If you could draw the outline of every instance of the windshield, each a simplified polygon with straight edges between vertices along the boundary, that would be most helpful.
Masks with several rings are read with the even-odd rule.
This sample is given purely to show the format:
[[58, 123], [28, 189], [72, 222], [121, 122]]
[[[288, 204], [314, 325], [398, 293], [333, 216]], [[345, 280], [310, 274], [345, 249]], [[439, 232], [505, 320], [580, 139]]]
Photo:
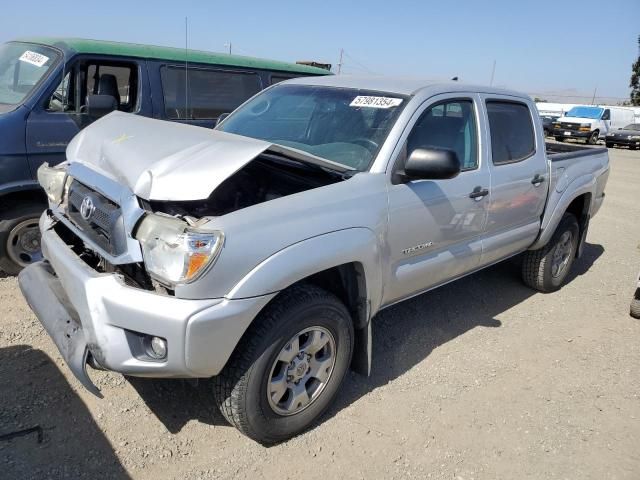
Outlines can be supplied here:
[[54, 49], [40, 45], [11, 42], [0, 46], [0, 109], [5, 110], [7, 106], [14, 106], [20, 104], [32, 92], [35, 87], [47, 74], [60, 56]]
[[236, 111], [219, 126], [218, 130], [264, 140], [277, 144], [298, 149], [306, 152], [344, 165], [359, 171], [367, 170], [388, 134], [406, 101], [406, 97], [396, 94], [375, 92], [356, 89], [298, 85], [278, 85], [258, 95]]
[[622, 129], [627, 130], [633, 130], [640, 131], [640, 124], [629, 124]]
[[577, 117], [593, 119], [600, 119], [605, 109], [599, 107], [577, 106], [579, 107], [574, 107], [565, 114], [566, 117]]

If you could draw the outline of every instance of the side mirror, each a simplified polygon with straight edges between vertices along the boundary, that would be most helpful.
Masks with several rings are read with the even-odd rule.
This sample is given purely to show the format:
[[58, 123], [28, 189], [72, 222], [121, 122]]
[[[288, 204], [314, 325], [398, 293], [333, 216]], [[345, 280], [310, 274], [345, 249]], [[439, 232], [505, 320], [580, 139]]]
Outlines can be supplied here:
[[453, 178], [459, 174], [461, 170], [461, 166], [456, 153], [452, 150], [436, 148], [419, 148], [412, 151], [405, 164], [404, 175], [407, 180], [418, 179], [429, 179], [433, 180], [440, 179], [448, 179]]
[[117, 101], [112, 95], [88, 95], [86, 99], [86, 112], [89, 117], [96, 119], [104, 116], [117, 109]]
[[215, 125], [216, 127], [225, 119], [231, 114], [229, 113], [224, 113], [220, 114], [216, 121]]

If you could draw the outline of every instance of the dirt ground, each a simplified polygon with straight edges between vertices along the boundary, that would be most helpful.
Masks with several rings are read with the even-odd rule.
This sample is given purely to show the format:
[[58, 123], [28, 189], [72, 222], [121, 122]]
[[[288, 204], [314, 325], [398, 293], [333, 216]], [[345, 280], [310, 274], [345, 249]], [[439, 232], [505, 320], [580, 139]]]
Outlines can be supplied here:
[[106, 397], [101, 401], [82, 389], [23, 300], [14, 278], [0, 278], [0, 435], [35, 426], [43, 428], [42, 444], [34, 433], [0, 443], [0, 478], [128, 478], [143, 479], [276, 478], [283, 479], [374, 478], [517, 479], [639, 479], [640, 471], [640, 322], [629, 317], [629, 306], [640, 264], [640, 152], [610, 150], [612, 168], [604, 206], [592, 223], [585, 254], [575, 266], [570, 282], [559, 292], [545, 295], [532, 292], [519, 281], [519, 268], [512, 260], [383, 311], [374, 321], [374, 370], [370, 379], [350, 373], [335, 407], [309, 432], [283, 444], [266, 449], [237, 433], [213, 409], [209, 382], [160, 381], [124, 378], [117, 373], [91, 372]]

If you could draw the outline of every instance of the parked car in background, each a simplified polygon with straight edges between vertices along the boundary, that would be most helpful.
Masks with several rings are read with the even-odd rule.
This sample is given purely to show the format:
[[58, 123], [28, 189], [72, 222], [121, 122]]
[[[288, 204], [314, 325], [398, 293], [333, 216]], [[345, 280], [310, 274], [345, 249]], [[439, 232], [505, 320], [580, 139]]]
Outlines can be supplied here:
[[611, 148], [617, 146], [626, 146], [633, 150], [640, 148], [640, 123], [633, 123], [617, 130], [612, 130], [605, 136], [606, 147]]
[[544, 133], [545, 136], [553, 136], [553, 125], [559, 117], [559, 115], [545, 115], [541, 114], [540, 117], [542, 121]]
[[631, 316], [635, 318], [640, 319], [640, 275], [639, 275], [636, 289], [632, 298], [630, 308], [630, 312]]
[[592, 145], [597, 143], [599, 139], [605, 138], [608, 132], [634, 122], [635, 115], [632, 109], [620, 107], [578, 106], [573, 108], [563, 116], [558, 119], [554, 124], [553, 134], [557, 141], [563, 141], [570, 138], [577, 139], [582, 139], [587, 143]]
[[279, 81], [301, 76], [326, 75], [326, 70], [309, 66], [230, 55], [180, 49], [91, 40], [36, 38], [0, 44], [0, 192], [0, 270], [14, 274], [26, 265], [42, 258], [38, 219], [46, 205], [44, 192], [36, 182], [36, 171], [43, 162], [54, 165], [64, 160], [67, 144], [78, 132], [98, 118], [113, 110], [205, 127], [213, 127], [221, 113], [231, 111], [260, 90]]
[[221, 122], [213, 131], [114, 112], [82, 131], [69, 145], [67, 162], [58, 167], [40, 166], [39, 177], [51, 201], [41, 220], [45, 260], [26, 267], [18, 276], [21, 290], [77, 378], [94, 393], [99, 393], [86, 372], [86, 363], [128, 375], [151, 377], [215, 377], [215, 400], [226, 419], [250, 437], [266, 444], [283, 440], [308, 428], [332, 403], [350, 366], [367, 374], [371, 365], [372, 318], [382, 309], [523, 252], [523, 282], [541, 292], [559, 290], [584, 246], [589, 224], [602, 205], [609, 171], [608, 150], [545, 143], [541, 123], [531, 97], [514, 91], [453, 83], [441, 84], [395, 78], [331, 76], [290, 80], [261, 92]]

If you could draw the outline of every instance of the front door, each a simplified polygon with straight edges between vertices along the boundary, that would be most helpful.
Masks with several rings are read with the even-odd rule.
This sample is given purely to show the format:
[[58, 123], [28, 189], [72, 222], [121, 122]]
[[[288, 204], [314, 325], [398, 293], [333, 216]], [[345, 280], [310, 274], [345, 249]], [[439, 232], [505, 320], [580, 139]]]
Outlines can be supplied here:
[[481, 151], [480, 133], [479, 98], [474, 94], [462, 95], [458, 94], [454, 97], [441, 95], [430, 99], [421, 110], [417, 111], [412, 120], [413, 124], [402, 139], [403, 150], [394, 168], [401, 171], [405, 160], [414, 148], [446, 148], [456, 152], [463, 171], [455, 178], [444, 180], [415, 180], [406, 182], [392, 179], [389, 189], [389, 230], [388, 234], [390, 265], [384, 302], [388, 304], [446, 282], [475, 269], [479, 263], [482, 247], [482, 237], [487, 215], [488, 190], [490, 185], [490, 175], [486, 163], [486, 152]]

